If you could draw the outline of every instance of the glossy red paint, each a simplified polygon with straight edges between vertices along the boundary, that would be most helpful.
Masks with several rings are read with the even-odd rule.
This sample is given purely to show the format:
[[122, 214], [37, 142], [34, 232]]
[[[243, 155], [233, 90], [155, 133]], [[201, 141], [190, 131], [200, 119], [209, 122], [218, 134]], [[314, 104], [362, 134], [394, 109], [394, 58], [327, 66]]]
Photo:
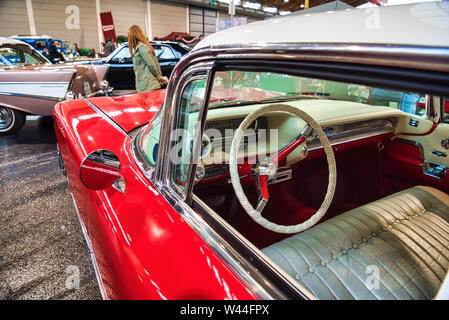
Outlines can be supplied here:
[[[159, 192], [147, 179], [135, 163], [130, 150], [131, 138], [122, 134], [84, 102], [79, 100], [73, 100], [56, 105], [54, 113], [56, 135], [68, 177], [69, 185], [95, 255], [100, 275], [108, 298], [115, 299], [257, 299], [254, 295], [216, 254], [169, 204]], [[82, 161], [87, 155], [97, 149], [108, 149], [117, 155], [121, 163], [121, 175], [126, 181], [126, 194], [122, 194], [111, 187], [101, 191], [88, 190], [81, 182], [79, 176], [79, 168]], [[95, 104], [107, 109], [111, 97], [104, 100], [95, 98]], [[128, 103], [127, 107], [131, 108], [131, 101], [138, 98], [129, 96], [124, 99]], [[116, 120], [123, 126], [129, 128], [121, 116]]]
[[80, 178], [84, 185], [90, 189], [97, 190], [102, 190], [106, 188], [111, 186], [120, 176], [120, 170], [115, 168], [100, 164], [86, 159], [82, 164], [80, 170]]
[[103, 97], [91, 98], [88, 100], [110, 117], [127, 132], [146, 123], [150, 120], [163, 104], [165, 96], [165, 89], [146, 92], [119, 96]]

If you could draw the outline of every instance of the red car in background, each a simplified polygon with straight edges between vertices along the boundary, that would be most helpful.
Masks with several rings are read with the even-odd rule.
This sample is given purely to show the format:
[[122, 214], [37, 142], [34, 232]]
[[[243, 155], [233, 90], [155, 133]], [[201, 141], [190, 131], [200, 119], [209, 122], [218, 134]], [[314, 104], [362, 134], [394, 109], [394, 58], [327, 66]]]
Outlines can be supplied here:
[[[100, 97], [60, 102], [53, 113], [62, 169], [66, 174], [88, 245], [103, 298], [116, 299], [449, 299], [449, 139], [449, 129], [444, 108], [449, 92], [449, 28], [429, 23], [449, 14], [449, 2], [375, 8], [383, 21], [375, 31], [366, 24], [365, 10], [340, 11], [309, 16], [284, 17], [229, 29], [207, 37], [175, 67], [166, 90], [114, 97]], [[309, 30], [305, 33], [292, 34], [285, 30]]]

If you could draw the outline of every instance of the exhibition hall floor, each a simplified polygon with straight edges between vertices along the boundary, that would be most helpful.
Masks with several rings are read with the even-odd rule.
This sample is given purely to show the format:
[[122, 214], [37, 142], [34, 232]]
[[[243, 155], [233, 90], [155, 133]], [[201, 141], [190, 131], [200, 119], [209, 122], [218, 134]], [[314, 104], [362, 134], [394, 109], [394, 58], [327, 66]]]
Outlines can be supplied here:
[[5, 299], [101, 299], [100, 294], [87, 247], [76, 214], [66, 179], [59, 170], [52, 118], [28, 117], [23, 129], [11, 136], [0, 136], [0, 300]]

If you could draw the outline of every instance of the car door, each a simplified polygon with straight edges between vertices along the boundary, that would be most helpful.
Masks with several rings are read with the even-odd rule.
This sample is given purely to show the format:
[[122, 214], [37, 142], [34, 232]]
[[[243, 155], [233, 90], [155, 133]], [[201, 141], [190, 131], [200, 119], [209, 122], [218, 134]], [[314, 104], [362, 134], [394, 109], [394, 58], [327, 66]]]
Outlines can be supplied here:
[[[416, 102], [416, 112], [405, 113], [403, 118], [399, 120], [396, 130], [396, 134], [387, 145], [384, 156], [383, 167], [382, 187], [387, 194], [415, 185], [426, 185], [434, 187], [449, 193], [449, 106], [444, 98], [427, 96], [425, 102]], [[425, 113], [421, 115], [419, 109], [425, 109]]]
[[124, 46], [106, 62], [110, 64], [110, 68], [108, 74], [107, 79], [112, 87], [116, 90], [135, 90], [135, 77], [133, 63], [131, 55], [127, 46]]

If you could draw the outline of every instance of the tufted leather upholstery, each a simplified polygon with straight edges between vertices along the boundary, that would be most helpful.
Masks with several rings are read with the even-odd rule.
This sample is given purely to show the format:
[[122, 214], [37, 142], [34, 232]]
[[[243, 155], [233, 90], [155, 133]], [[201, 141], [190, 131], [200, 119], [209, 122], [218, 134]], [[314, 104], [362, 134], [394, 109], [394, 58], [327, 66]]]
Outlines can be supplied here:
[[263, 252], [319, 299], [430, 299], [435, 296], [449, 268], [449, 196], [433, 188], [418, 186], [398, 193], [347, 212], [319, 224], [312, 228], [265, 248]]

